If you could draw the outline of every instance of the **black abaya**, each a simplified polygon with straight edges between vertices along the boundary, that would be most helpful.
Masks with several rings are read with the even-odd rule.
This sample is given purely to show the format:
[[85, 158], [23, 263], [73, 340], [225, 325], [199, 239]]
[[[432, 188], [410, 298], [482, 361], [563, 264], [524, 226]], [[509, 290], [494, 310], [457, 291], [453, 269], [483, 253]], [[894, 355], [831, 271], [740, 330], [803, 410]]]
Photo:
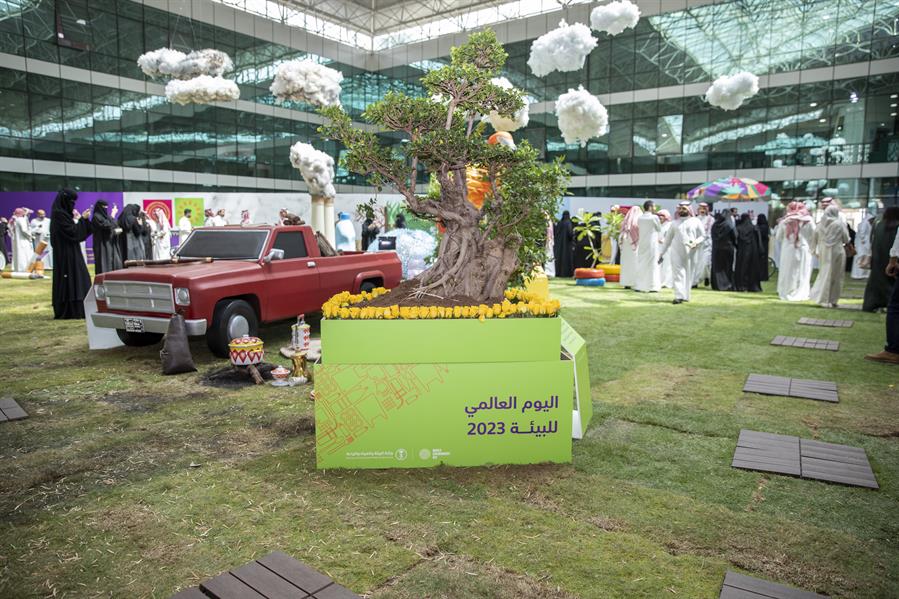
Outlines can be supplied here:
[[102, 200], [95, 203], [92, 221], [93, 243], [95, 270], [95, 275], [123, 268], [117, 232], [118, 224], [107, 212], [108, 204]]
[[567, 211], [563, 215], [562, 219], [555, 225], [554, 232], [554, 254], [556, 271], [555, 277], [569, 278], [573, 276], [574, 266], [574, 235], [573, 224]]
[[768, 265], [770, 234], [770, 229], [765, 215], [759, 215], [757, 219], [757, 228], [759, 233], [761, 248], [760, 246], [761, 262], [760, 281], [769, 281]]
[[735, 231], [723, 216], [716, 219], [711, 231], [712, 241], [711, 285], [713, 290], [724, 291], [732, 291], [734, 287], [734, 262], [737, 239]]
[[763, 291], [760, 284], [761, 262], [761, 257], [759, 232], [749, 219], [748, 215], [744, 215], [737, 227], [737, 251], [734, 283], [736, 291], [747, 291], [756, 292]]
[[132, 260], [143, 260], [147, 259], [146, 248], [146, 244], [144, 236], [144, 227], [141, 223], [139, 218], [140, 208], [135, 204], [130, 204], [125, 206], [118, 218], [118, 225], [122, 230], [120, 237], [121, 256], [123, 261]]
[[81, 249], [80, 243], [86, 240], [91, 234], [91, 223], [82, 217], [76, 224], [73, 213], [77, 195], [73, 190], [63, 189], [58, 193], [51, 210], [50, 238], [53, 252], [52, 287], [52, 300], [55, 319], [84, 319], [83, 301], [91, 286], [90, 276]]
[[885, 271], [890, 258], [889, 251], [899, 231], [898, 223], [890, 218], [899, 215], [893, 212], [899, 209], [889, 207], [886, 212], [873, 224], [871, 250], [871, 267], [864, 293], [863, 310], [871, 312], [887, 307], [892, 289], [896, 282], [896, 278], [887, 276]]

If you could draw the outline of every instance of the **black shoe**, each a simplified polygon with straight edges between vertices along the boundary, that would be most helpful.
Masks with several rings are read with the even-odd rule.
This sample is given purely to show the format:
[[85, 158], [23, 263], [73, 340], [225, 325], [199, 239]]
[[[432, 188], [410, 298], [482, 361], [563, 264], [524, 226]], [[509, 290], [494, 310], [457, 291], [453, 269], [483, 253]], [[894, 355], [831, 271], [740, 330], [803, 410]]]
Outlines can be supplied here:
[[705, 287], [709, 287], [710, 285], [710, 280], [707, 278], [705, 278], [704, 281], [704, 285]]
[[674, 299], [672, 303], [675, 305], [677, 305], [682, 303], [686, 300], [678, 299]]

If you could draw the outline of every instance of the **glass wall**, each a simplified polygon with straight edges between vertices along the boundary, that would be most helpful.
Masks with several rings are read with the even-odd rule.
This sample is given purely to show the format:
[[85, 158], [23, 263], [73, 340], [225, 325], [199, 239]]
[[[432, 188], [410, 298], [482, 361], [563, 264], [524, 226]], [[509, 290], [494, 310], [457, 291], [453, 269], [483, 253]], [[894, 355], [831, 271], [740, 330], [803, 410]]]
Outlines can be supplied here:
[[[514, 134], [540, 149], [546, 159], [564, 155], [575, 176], [763, 168], [893, 162], [899, 159], [899, 72], [882, 75], [766, 88], [737, 111], [714, 109], [697, 96], [633, 103], [610, 102], [610, 132], [583, 148], [564, 144], [553, 114], [532, 112], [529, 127]], [[867, 61], [899, 56], [899, 0], [739, 0], [642, 18], [636, 28], [613, 37], [602, 34], [582, 71], [535, 78], [526, 64], [532, 39], [506, 45], [509, 56], [505, 75], [535, 100], [550, 103], [567, 89], [581, 85], [598, 95], [702, 82], [747, 68], [760, 75], [860, 62], [867, 73]], [[290, 144], [306, 140], [336, 157], [341, 148], [318, 138], [311, 122], [287, 119], [216, 106], [170, 104], [160, 97], [0, 67], [0, 156], [294, 180], [300, 177], [286, 159]], [[283, 61], [305, 56], [344, 72], [342, 104], [358, 120], [365, 107], [392, 89], [423, 95], [418, 78], [445, 63], [448, 57], [417, 61], [373, 73], [332, 61], [318, 53], [301, 51], [124, 0], [25, 0], [0, 3], [0, 51], [143, 81], [135, 59], [145, 51], [168, 46], [182, 50], [215, 47], [232, 55], [242, 100], [273, 105], [269, 89], [276, 65]], [[40, 178], [5, 172], [0, 180], [2, 188], [42, 189]], [[604, 195], [669, 195], [670, 189], [649, 185], [604, 190]], [[339, 169], [338, 183], [364, 184], [364, 180]], [[302, 103], [287, 103], [284, 107], [311, 113], [313, 108]], [[395, 136], [384, 136], [384, 143], [397, 144]], [[805, 188], [798, 183], [781, 191]]]

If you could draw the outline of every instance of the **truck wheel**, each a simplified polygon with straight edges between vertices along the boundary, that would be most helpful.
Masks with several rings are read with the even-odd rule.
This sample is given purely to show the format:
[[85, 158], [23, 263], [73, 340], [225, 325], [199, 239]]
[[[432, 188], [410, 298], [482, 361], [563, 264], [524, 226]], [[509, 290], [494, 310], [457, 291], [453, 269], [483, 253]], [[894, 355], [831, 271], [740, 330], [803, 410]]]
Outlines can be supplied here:
[[225, 358], [229, 356], [228, 343], [233, 339], [245, 335], [256, 336], [258, 331], [258, 320], [254, 310], [250, 304], [243, 300], [223, 300], [216, 305], [210, 329], [206, 333], [207, 344], [211, 352], [217, 356]]
[[360, 292], [370, 292], [378, 286], [375, 281], [368, 280], [363, 282], [360, 286]]
[[160, 333], [135, 333], [126, 331], [121, 329], [116, 329], [116, 332], [119, 338], [126, 346], [135, 347], [143, 347], [153, 345], [158, 343], [162, 340], [164, 335]]

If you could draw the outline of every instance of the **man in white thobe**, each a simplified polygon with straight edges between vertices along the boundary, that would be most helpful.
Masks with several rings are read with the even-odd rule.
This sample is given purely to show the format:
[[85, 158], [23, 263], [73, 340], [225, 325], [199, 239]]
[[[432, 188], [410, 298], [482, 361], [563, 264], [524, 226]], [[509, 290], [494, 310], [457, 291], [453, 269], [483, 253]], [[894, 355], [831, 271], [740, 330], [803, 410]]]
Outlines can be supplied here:
[[[855, 239], [856, 255], [852, 258], [851, 278], [856, 279], [866, 279], [870, 272], [870, 261], [872, 249], [871, 244], [871, 234], [874, 217], [865, 217], [860, 221]], [[861, 265], [868, 264], [867, 268]]]
[[212, 209], [207, 208], [204, 212], [204, 227], [208, 227], [215, 226], [215, 215]]
[[702, 201], [698, 206], [698, 217], [705, 231], [705, 237], [699, 259], [699, 264], [694, 273], [692, 283], [694, 287], [699, 285], [704, 282], [707, 287], [710, 283], [712, 252], [712, 247], [711, 228], [714, 223], [714, 218], [710, 213], [708, 204]]
[[660, 248], [659, 237], [662, 227], [660, 219], [653, 211], [654, 206], [652, 201], [645, 201], [643, 207], [643, 213], [638, 220], [639, 238], [637, 252], [637, 264], [635, 276], [634, 289], [641, 292], [658, 292], [661, 288], [661, 267], [658, 261]]
[[12, 239], [12, 272], [27, 272], [29, 264], [34, 253], [34, 248], [32, 236], [30, 232], [29, 221], [27, 215], [29, 211], [24, 208], [16, 208], [13, 214], [13, 217], [9, 223], [10, 235]]
[[43, 264], [45, 269], [52, 269], [52, 249], [50, 245], [50, 219], [46, 218], [46, 213], [42, 208], [36, 211], [36, 217], [30, 221], [30, 232], [32, 236], [33, 246], [36, 251], [42, 241], [47, 243], [46, 250], [46, 255], [43, 259]]
[[213, 219], [213, 226], [224, 226], [228, 225], [226, 218], [226, 213], [224, 209], [219, 209]]
[[668, 258], [671, 262], [675, 298], [673, 303], [678, 304], [689, 301], [693, 278], [693, 271], [699, 267], [700, 256], [705, 235], [701, 221], [692, 214], [689, 202], [681, 202], [678, 207], [676, 220], [668, 231], [659, 259], [660, 264], [670, 248], [671, 252]]
[[179, 220], [178, 225], [178, 231], [179, 237], [182, 242], [189, 235], [192, 230], [191, 216], [192, 212], [191, 209], [185, 209], [182, 216]]

